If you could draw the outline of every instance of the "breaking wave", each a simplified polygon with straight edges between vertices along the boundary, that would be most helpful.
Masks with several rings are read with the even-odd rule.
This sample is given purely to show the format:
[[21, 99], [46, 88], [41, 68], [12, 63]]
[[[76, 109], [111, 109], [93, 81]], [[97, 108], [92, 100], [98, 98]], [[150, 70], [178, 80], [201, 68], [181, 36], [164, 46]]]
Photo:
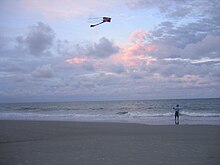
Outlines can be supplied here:
[[180, 112], [180, 115], [184, 116], [199, 117], [220, 117], [220, 113], [214, 113], [200, 112], [191, 112], [184, 111]]

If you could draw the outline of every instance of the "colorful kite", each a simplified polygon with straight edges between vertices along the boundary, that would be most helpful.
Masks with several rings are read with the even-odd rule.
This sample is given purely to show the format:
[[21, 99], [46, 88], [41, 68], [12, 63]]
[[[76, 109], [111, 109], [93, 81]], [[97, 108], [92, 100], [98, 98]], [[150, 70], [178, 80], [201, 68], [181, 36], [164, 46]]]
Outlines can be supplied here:
[[[90, 27], [94, 27], [106, 22], [111, 22], [111, 18], [109, 17], [102, 17], [102, 22], [101, 22], [94, 24], [90, 25]], [[89, 18], [92, 19], [98, 19], [96, 18]]]

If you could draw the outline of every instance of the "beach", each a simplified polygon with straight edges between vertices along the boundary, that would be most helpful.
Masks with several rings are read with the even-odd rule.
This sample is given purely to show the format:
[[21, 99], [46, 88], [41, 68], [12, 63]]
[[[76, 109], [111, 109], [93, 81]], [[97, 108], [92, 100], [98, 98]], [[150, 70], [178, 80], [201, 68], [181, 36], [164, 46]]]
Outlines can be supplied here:
[[173, 164], [184, 165], [194, 164], [203, 165], [212, 165], [220, 163], [220, 125], [147, 125], [123, 123], [72, 122], [50, 121], [15, 121], [0, 120], [0, 164], [6, 165], [29, 164], [35, 165], [44, 164], [86, 165], [90, 164], [99, 165], [146, 165], [161, 164], [169, 165]]

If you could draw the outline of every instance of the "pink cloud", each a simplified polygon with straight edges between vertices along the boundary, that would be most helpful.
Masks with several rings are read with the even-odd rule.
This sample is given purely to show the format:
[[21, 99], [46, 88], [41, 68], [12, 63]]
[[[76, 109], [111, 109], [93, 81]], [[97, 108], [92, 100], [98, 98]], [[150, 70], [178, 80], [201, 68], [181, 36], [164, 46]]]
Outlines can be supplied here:
[[147, 40], [149, 33], [144, 31], [145, 30], [140, 30], [132, 33], [130, 37], [129, 44], [126, 45], [122, 47], [122, 51], [114, 57], [115, 62], [116, 61], [119, 61], [129, 67], [134, 67], [139, 66], [143, 64], [147, 65], [154, 61], [156, 61], [156, 59], [151, 56], [151, 53], [157, 49], [155, 45], [150, 44]]
[[76, 57], [74, 58], [66, 59], [65, 62], [72, 64], [81, 64], [87, 61], [89, 61], [89, 59], [88, 58], [80, 57]]
[[147, 32], [143, 30], [139, 30], [134, 32], [133, 32], [130, 37], [130, 42], [132, 43], [136, 43], [140, 44], [144, 43], [147, 38], [147, 37], [150, 33]]

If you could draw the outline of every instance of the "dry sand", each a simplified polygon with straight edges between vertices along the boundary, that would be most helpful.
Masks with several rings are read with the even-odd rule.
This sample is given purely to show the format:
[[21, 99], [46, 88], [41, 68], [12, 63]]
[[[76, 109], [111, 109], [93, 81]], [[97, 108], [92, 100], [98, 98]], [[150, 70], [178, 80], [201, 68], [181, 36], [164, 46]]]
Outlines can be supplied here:
[[0, 164], [3, 165], [52, 165], [155, 165], [159, 164], [168, 165], [210, 165], [220, 165], [220, 126], [197, 125], [161, 126], [130, 124], [108, 123], [65, 122], [28, 121], [0, 121]]

